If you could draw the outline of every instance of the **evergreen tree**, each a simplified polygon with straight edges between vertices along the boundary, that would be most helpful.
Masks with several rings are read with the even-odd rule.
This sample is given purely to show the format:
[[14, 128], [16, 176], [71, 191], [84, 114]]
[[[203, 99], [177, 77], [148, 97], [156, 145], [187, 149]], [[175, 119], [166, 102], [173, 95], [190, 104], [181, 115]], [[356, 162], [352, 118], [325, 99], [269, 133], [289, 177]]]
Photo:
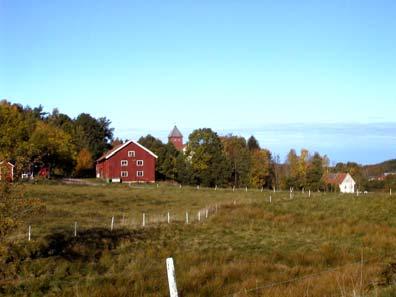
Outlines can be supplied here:
[[308, 168], [306, 178], [306, 185], [308, 189], [315, 190], [315, 191], [323, 188], [323, 184], [322, 179], [324, 173], [323, 166], [323, 160], [319, 153], [315, 153], [313, 157], [311, 158], [309, 167]]
[[259, 150], [260, 148], [259, 142], [258, 142], [256, 138], [253, 135], [248, 139], [247, 144], [248, 148], [250, 151]]

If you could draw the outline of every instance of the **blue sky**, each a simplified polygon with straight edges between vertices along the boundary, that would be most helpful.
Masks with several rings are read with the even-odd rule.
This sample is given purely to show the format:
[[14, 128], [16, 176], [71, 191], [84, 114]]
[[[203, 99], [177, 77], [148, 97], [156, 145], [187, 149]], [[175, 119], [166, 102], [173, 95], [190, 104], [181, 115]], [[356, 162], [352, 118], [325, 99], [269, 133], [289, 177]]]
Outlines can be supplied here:
[[[185, 134], [198, 127], [211, 127], [221, 133], [233, 132], [242, 135], [257, 134], [261, 144], [282, 155], [292, 147], [299, 148], [323, 149], [335, 160], [355, 159], [361, 162], [372, 162], [396, 156], [396, 143], [394, 130], [396, 103], [396, 1], [354, 1], [350, 0], [320, 1], [237, 1], [233, 0], [201, 1], [58, 1], [0, 0], [0, 98], [33, 106], [41, 104], [48, 110], [57, 107], [63, 112], [73, 116], [86, 112], [111, 119], [117, 135], [126, 138], [149, 133], [164, 138], [169, 130], [176, 122]], [[336, 149], [337, 144], [316, 148], [327, 139], [333, 139], [334, 134], [323, 137], [332, 131], [328, 124], [349, 129], [348, 137], [351, 147]], [[367, 137], [366, 146], [354, 148], [354, 139], [365, 135], [361, 128], [369, 124], [372, 135], [383, 134], [379, 123], [388, 125], [388, 134], [380, 140]], [[323, 128], [316, 138], [312, 132], [318, 127]], [[291, 139], [289, 135], [300, 135], [299, 141]], [[358, 136], [353, 124], [360, 124]], [[279, 134], [276, 146], [271, 140]], [[302, 127], [295, 131], [295, 122]]]

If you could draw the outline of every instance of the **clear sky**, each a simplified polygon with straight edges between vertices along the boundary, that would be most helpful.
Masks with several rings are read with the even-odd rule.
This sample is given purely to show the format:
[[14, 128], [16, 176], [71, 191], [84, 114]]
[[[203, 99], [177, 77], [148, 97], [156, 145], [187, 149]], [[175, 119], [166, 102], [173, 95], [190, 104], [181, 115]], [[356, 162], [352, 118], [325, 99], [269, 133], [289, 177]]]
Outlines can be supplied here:
[[[259, 133], [261, 145], [266, 146], [266, 135], [260, 132], [281, 123], [293, 127], [292, 123], [307, 124], [309, 128], [318, 124], [336, 123], [368, 124], [379, 123], [396, 123], [396, 1], [375, 0], [286, 1], [246, 0], [112, 1], [0, 0], [0, 98], [30, 106], [44, 105], [46, 111], [58, 107], [62, 112], [75, 116], [82, 112], [88, 112], [95, 116], [105, 116], [112, 120], [116, 135], [128, 138], [138, 133], [145, 134], [149, 133], [163, 137], [176, 122], [185, 133], [199, 127], [210, 127], [214, 130], [244, 134]], [[396, 155], [396, 141], [392, 133], [384, 141], [384, 146], [390, 146], [389, 155], [377, 156], [379, 160]], [[284, 138], [281, 153], [288, 148], [298, 146]], [[356, 159], [362, 162], [375, 161], [366, 154]], [[311, 136], [310, 129], [302, 129], [303, 139]], [[333, 158], [341, 160], [349, 157], [341, 152]], [[307, 147], [312, 144], [302, 142], [301, 146]]]

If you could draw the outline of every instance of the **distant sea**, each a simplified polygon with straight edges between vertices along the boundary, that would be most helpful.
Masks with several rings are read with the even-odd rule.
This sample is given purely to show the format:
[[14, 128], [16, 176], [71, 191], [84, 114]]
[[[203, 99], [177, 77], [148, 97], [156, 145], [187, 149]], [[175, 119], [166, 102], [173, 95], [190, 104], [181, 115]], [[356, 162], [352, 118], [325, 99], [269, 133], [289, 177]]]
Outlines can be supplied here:
[[[254, 135], [260, 143], [261, 147], [269, 149], [275, 155], [279, 155], [281, 161], [284, 161], [288, 152], [293, 148], [298, 152], [303, 148], [308, 149], [311, 153], [318, 152], [322, 155], [326, 155], [330, 158], [331, 164], [351, 161], [363, 164], [372, 164], [391, 159], [396, 159], [396, 123], [345, 124], [338, 124], [273, 124], [264, 126], [259, 128], [227, 129], [220, 129], [212, 128], [220, 135], [225, 135], [230, 134], [243, 136], [247, 138]], [[125, 138], [132, 139], [137, 139], [141, 136], [149, 133], [163, 141], [167, 141], [168, 130], [147, 131], [132, 129], [124, 129], [118, 136]], [[180, 124], [179, 128], [184, 135], [186, 142], [193, 129], [184, 129]]]

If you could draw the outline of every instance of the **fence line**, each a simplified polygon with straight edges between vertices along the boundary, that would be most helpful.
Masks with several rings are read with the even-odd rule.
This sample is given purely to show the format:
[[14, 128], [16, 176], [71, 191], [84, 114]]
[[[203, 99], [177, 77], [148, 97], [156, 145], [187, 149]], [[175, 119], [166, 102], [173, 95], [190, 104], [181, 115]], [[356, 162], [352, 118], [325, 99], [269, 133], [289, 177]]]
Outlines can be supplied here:
[[[196, 223], [200, 223], [204, 221], [204, 219], [209, 220], [210, 214], [215, 215], [219, 208], [229, 205], [233, 203], [221, 202], [214, 205], [215, 206], [210, 206], [196, 210], [197, 217], [195, 221], [188, 211], [185, 212], [185, 216], [184, 220], [176, 217], [176, 215], [173, 216], [173, 220], [171, 221], [172, 214], [169, 211], [164, 214], [153, 214], [151, 215], [144, 212], [142, 214], [141, 221], [137, 220], [136, 217], [132, 217], [129, 224], [127, 223], [128, 219], [123, 213], [118, 222], [116, 216], [111, 216], [109, 219], [109, 224], [104, 223], [104, 228], [109, 228], [110, 232], [120, 227], [117, 226], [126, 227], [130, 227], [134, 229], [141, 227], [142, 228], [152, 225], [170, 224], [171, 222], [176, 223], [183, 223], [187, 224]], [[74, 224], [71, 229], [71, 233], [73, 237], [77, 237], [77, 226], [81, 230], [84, 224], [74, 220]], [[94, 228], [92, 225], [100, 226], [107, 219], [95, 219], [94, 223], [91, 222], [87, 224], [92, 226], [91, 228]], [[32, 233], [32, 226], [30, 223], [28, 226], [28, 241], [31, 241]], [[18, 235], [16, 238], [20, 237], [22, 239], [25, 235], [21, 234], [21, 236]], [[65, 225], [62, 225], [59, 229], [64, 230]], [[99, 224], [95, 224], [96, 221]]]
[[[160, 224], [164, 223], [171, 224], [171, 213], [167, 211], [167, 213], [149, 215], [146, 213], [142, 213], [142, 219], [140, 222], [133, 217], [130, 218], [130, 223], [124, 223], [128, 220], [123, 213], [121, 223], [118, 225], [125, 227], [133, 227], [138, 228], [139, 226], [144, 227], [150, 224]], [[192, 222], [198, 222], [202, 221], [203, 216], [200, 214], [205, 213], [205, 219], [207, 219], [210, 213], [217, 214], [219, 206], [224, 206], [237, 205], [237, 200], [230, 201], [223, 201], [207, 207], [199, 209], [197, 213], [197, 220], [192, 220], [193, 216], [189, 216], [188, 210], [186, 211], [184, 220], [182, 219], [177, 219], [176, 216], [173, 216], [172, 222], [176, 223], [180, 223], [184, 221], [184, 223], [189, 224]], [[255, 200], [243, 198], [238, 201], [238, 205], [246, 205], [254, 203], [267, 203], [272, 204], [276, 202], [280, 203], [285, 202], [291, 202], [290, 197], [277, 197], [274, 199], [271, 194], [266, 192], [265, 195], [270, 194], [269, 196], [265, 196], [268, 200]], [[286, 193], [290, 194], [293, 200], [294, 196], [293, 189], [289, 191], [279, 191], [279, 196]], [[300, 194], [300, 198], [310, 198], [313, 194], [310, 190], [307, 194]], [[111, 217], [110, 230], [113, 230], [115, 225], [115, 216]], [[31, 229], [32, 227], [30, 223], [28, 233], [28, 241], [30, 241], [32, 234]], [[77, 221], [75, 223], [73, 236], [77, 237]], [[103, 219], [96, 225], [100, 226], [103, 221]], [[104, 223], [104, 228], [108, 227], [110, 226]], [[23, 238], [27, 235], [23, 235], [21, 236], [15, 236]], [[351, 195], [345, 195], [347, 197], [354, 197]], [[78, 223], [79, 227], [81, 227], [82, 223]], [[338, 194], [342, 197], [344, 194]]]

